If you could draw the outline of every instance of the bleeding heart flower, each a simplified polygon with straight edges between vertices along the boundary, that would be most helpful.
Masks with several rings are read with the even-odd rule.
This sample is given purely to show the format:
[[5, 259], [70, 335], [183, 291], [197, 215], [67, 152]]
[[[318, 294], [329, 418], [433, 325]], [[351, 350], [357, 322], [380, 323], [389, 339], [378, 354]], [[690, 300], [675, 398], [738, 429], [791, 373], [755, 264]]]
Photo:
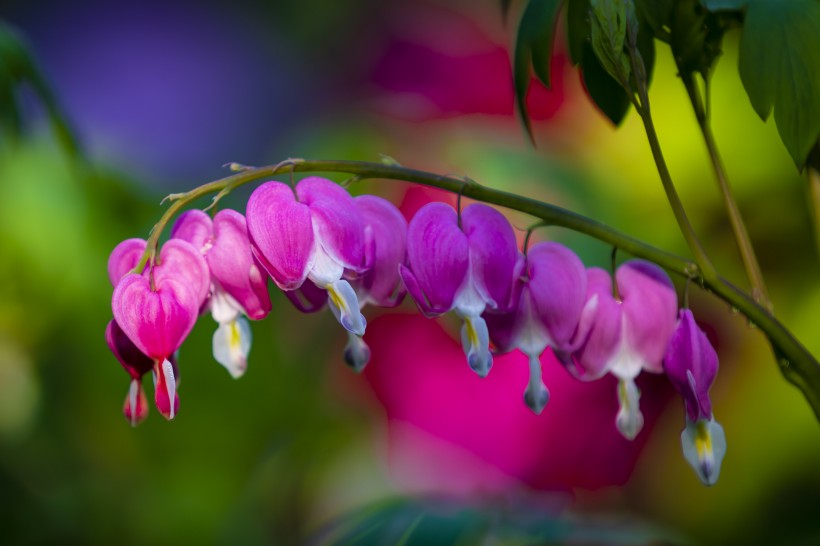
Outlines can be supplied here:
[[318, 287], [327, 291], [329, 304], [342, 325], [349, 331], [357, 335], [363, 335], [366, 325], [354, 290], [343, 277], [346, 272], [363, 273], [366, 269], [364, 249], [364, 222], [359, 210], [346, 190], [329, 180], [318, 177], [309, 177], [300, 181], [294, 188], [279, 182], [268, 182], [258, 187], [250, 197], [247, 207], [247, 224], [255, 256], [280, 288], [287, 291], [299, 289], [308, 279]]
[[675, 388], [683, 397], [686, 411], [686, 425], [681, 437], [684, 456], [704, 484], [713, 485], [719, 477], [721, 465], [726, 449], [726, 438], [722, 427], [713, 417], [709, 390], [716, 377], [718, 366], [718, 356], [704, 332], [699, 328], [690, 309], [681, 309], [677, 327], [669, 342], [664, 361], [664, 370]]
[[229, 209], [222, 210], [216, 214], [213, 220], [203, 211], [194, 209], [185, 212], [177, 220], [172, 231], [172, 237], [188, 241], [204, 256], [210, 271], [211, 289], [210, 306], [213, 318], [220, 324], [213, 337], [213, 351], [215, 359], [221, 364], [236, 378], [244, 374], [251, 345], [251, 329], [243, 314], [254, 320], [259, 320], [267, 316], [271, 308], [266, 275], [261, 274], [260, 267], [251, 250], [245, 219], [240, 213]]
[[511, 305], [513, 283], [521, 266], [514, 233], [507, 219], [499, 211], [480, 203], [472, 204], [462, 211], [460, 218], [451, 206], [441, 203], [429, 203], [418, 211], [408, 225], [407, 254], [408, 266], [400, 265], [401, 277], [420, 310], [428, 317], [441, 315], [452, 310], [464, 321], [461, 333], [463, 348], [471, 368], [482, 377], [488, 374], [492, 364], [487, 327], [481, 315], [487, 308], [505, 310]]
[[189, 243], [179, 240], [171, 240], [164, 244], [155, 267], [142, 275], [132, 273], [126, 274], [117, 284], [112, 297], [112, 309], [116, 323], [140, 352], [153, 361], [155, 384], [155, 401], [160, 412], [169, 419], [173, 418], [178, 408], [178, 400], [176, 392], [177, 373], [172, 362], [173, 355], [193, 327], [203, 298], [203, 291], [207, 294], [208, 269], [204, 259]]
[[594, 310], [594, 317], [579, 330], [580, 349], [574, 354], [574, 361], [569, 370], [584, 379], [595, 379], [608, 372], [619, 378], [618, 393], [621, 406], [616, 419], [617, 427], [627, 439], [633, 439], [643, 427], [643, 417], [639, 408], [640, 393], [635, 384], [635, 379], [642, 370], [660, 374], [663, 370], [662, 364], [668, 343], [675, 328], [677, 297], [674, 286], [666, 273], [656, 265], [642, 260], [632, 260], [621, 265], [616, 272], [616, 281], [619, 299], [614, 298], [609, 273], [597, 268], [588, 269], [588, 307]]
[[135, 427], [147, 417], [148, 412], [147, 401], [141, 382], [142, 376], [151, 371], [154, 365], [154, 361], [141, 352], [133, 343], [113, 319], [107, 325], [105, 334], [107, 345], [122, 366], [131, 375], [131, 381], [128, 394], [125, 400], [123, 411], [127, 420]]
[[586, 299], [587, 277], [583, 263], [573, 252], [561, 244], [553, 242], [541, 242], [531, 247], [527, 252], [523, 274], [517, 279], [515, 307], [509, 312], [501, 314], [485, 313], [484, 317], [488, 325], [490, 337], [499, 352], [505, 353], [519, 348], [529, 359], [530, 379], [524, 395], [525, 404], [536, 414], [540, 414], [549, 399], [549, 392], [543, 382], [540, 357], [547, 347], [551, 347], [554, 353], [568, 354], [576, 348], [573, 343]]
[[[350, 280], [362, 309], [368, 304], [380, 307], [392, 308], [400, 304], [405, 295], [406, 291], [399, 275], [399, 265], [405, 262], [406, 250], [407, 222], [397, 208], [390, 202], [377, 196], [364, 195], [355, 198], [354, 202], [360, 211], [364, 220], [365, 260], [368, 269], [361, 275]], [[370, 359], [370, 350], [362, 338], [348, 331], [348, 342], [344, 351], [344, 359], [347, 365], [357, 372], [362, 371]]]

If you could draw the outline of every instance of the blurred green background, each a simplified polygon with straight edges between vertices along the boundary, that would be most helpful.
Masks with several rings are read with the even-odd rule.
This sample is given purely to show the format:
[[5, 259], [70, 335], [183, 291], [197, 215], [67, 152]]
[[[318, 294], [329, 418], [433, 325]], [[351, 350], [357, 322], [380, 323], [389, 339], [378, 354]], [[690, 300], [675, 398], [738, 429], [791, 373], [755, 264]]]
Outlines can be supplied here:
[[[514, 24], [503, 25], [496, 0], [249, 2], [142, 2], [132, 5], [86, 0], [69, 2], [4, 2], [0, 17], [22, 35], [79, 142], [78, 155], [54, 129], [38, 84], [13, 80], [14, 56], [0, 58], [0, 86], [15, 92], [0, 99], [0, 257], [0, 544], [85, 543], [303, 543], [371, 502], [405, 497], [404, 526], [420, 525], [418, 514], [441, 514], [435, 504], [420, 510], [391, 476], [382, 438], [389, 421], [364, 378], [351, 375], [339, 362], [344, 336], [327, 313], [302, 317], [276, 292], [272, 316], [255, 325], [249, 372], [236, 382], [210, 356], [211, 320], [203, 316], [182, 349], [181, 411], [175, 422], [167, 423], [156, 412], [133, 430], [120, 413], [129, 380], [105, 346], [103, 332], [111, 313], [106, 264], [109, 251], [123, 238], [146, 236], [160, 214], [159, 199], [224, 175], [226, 161], [265, 165], [290, 157], [374, 160], [383, 152], [409, 167], [469, 176], [483, 183], [564, 205], [673, 252], [687, 254], [659, 182], [639, 120], [632, 113], [617, 131], [591, 106], [563, 51], [556, 52], [554, 92], [535, 87], [530, 96], [538, 149], [529, 146], [513, 110], [508, 54]], [[764, 338], [716, 298], [694, 291], [691, 305], [718, 342], [722, 369], [711, 393], [716, 415], [726, 429], [728, 450], [718, 485], [703, 488], [680, 454], [683, 405], [673, 399], [661, 414], [627, 484], [558, 493], [521, 487], [510, 492], [513, 526], [553, 522], [540, 536], [598, 543], [662, 541], [701, 543], [814, 543], [820, 536], [815, 510], [820, 500], [820, 439], [816, 420], [799, 393], [781, 378]], [[729, 34], [713, 81], [713, 127], [779, 317], [815, 355], [820, 354], [818, 264], [803, 179], [796, 171], [773, 126], [756, 118], [737, 77], [737, 32]], [[660, 48], [651, 94], [662, 145], [692, 222], [724, 275], [745, 287], [744, 277], [697, 128], [667, 49]], [[491, 499], [431, 518], [423, 543], [448, 543], [448, 529], [498, 517], [497, 503]], [[588, 265], [607, 265], [611, 249], [578, 235], [549, 230], [541, 235], [570, 243]], [[361, 188], [400, 201], [404, 186], [373, 182]], [[242, 211], [249, 188], [230, 195], [228, 203]], [[384, 504], [374, 513], [386, 522], [399, 509]], [[511, 215], [514, 225], [525, 228], [530, 220]]]

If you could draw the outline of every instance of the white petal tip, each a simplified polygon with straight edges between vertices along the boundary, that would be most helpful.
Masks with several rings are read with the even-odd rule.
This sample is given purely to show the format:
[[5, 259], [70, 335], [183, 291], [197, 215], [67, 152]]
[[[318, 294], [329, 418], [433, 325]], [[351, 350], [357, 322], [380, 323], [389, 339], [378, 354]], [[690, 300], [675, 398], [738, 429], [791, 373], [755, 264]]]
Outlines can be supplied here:
[[236, 320], [219, 325], [213, 336], [213, 353], [215, 360], [225, 367], [233, 378], [237, 379], [243, 376], [247, 369], [247, 358], [252, 344], [252, 335], [249, 323], [244, 317], [238, 317]]
[[550, 395], [545, 386], [540, 385], [540, 388], [532, 389], [528, 387], [524, 394], [524, 400], [526, 405], [534, 414], [539, 415], [541, 414], [548, 403]]
[[724, 431], [721, 425], [713, 419], [707, 420], [703, 419], [693, 423], [687, 418], [686, 427], [681, 435], [681, 441], [684, 457], [693, 469], [703, 484], [709, 486], [715, 485], [719, 477], [722, 463], [726, 450], [726, 440]]
[[635, 439], [642, 429], [644, 423], [644, 419], [640, 411], [639, 406], [640, 392], [635, 384], [633, 379], [620, 379], [618, 386], [618, 396], [620, 408], [616, 418], [616, 425], [623, 437], [630, 441]]
[[354, 372], [358, 373], [362, 372], [369, 361], [371, 356], [371, 352], [369, 347], [361, 337], [353, 335], [349, 335], [349, 340], [344, 351], [344, 360], [347, 366], [351, 368]]

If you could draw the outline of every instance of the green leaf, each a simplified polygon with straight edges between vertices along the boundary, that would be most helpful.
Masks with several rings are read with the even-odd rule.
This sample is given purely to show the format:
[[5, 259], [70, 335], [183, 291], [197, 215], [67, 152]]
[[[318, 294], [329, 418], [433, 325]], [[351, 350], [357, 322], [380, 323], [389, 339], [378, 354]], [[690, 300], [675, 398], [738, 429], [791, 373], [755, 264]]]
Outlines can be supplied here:
[[[740, 46], [739, 70], [742, 81], [753, 107], [760, 117], [765, 120], [773, 108], [775, 121], [782, 141], [800, 170], [804, 166], [809, 153], [820, 137], [820, 3], [816, 0], [792, 0], [788, 2], [777, 0], [748, 0]], [[729, 2], [709, 2], [709, 6], [729, 4]]]
[[602, 66], [615, 80], [626, 86], [630, 72], [629, 58], [624, 51], [627, 27], [626, 0], [590, 0], [590, 39], [592, 47]]
[[530, 0], [523, 14], [518, 30], [514, 55], [514, 82], [518, 109], [530, 139], [533, 140], [532, 128], [526, 109], [526, 94], [529, 87], [531, 65], [539, 80], [550, 88], [550, 64], [556, 19], [562, 0]]
[[570, 57], [575, 66], [581, 64], [583, 56], [584, 43], [588, 41], [590, 32], [589, 14], [590, 6], [589, 0], [567, 0], [566, 18], [568, 46]]
[[716, 11], [733, 10], [738, 11], [742, 9], [751, 1], [749, 0], [700, 0], [702, 5], [712, 12]]
[[621, 123], [629, 109], [631, 102], [629, 96], [619, 83], [609, 74], [601, 64], [588, 42], [583, 44], [581, 67], [584, 85], [590, 97], [596, 105], [616, 126]]
[[647, 22], [658, 39], [668, 42], [670, 35], [672, 10], [676, 0], [636, 0], [636, 6], [640, 14]]

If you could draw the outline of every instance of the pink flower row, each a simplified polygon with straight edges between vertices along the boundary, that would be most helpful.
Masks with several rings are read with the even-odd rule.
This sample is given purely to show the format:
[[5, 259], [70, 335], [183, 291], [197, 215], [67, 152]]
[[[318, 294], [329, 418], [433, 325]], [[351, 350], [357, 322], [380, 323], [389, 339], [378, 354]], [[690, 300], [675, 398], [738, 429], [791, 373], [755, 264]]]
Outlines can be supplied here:
[[214, 356], [236, 378], [244, 373], [252, 338], [247, 319], [262, 320], [271, 309], [267, 280], [268, 275], [300, 310], [312, 313], [326, 304], [349, 335], [344, 360], [358, 372], [369, 361], [369, 350], [362, 338], [367, 324], [361, 310], [367, 303], [388, 308], [400, 304], [406, 291], [428, 318], [453, 311], [462, 321], [461, 338], [468, 365], [483, 378], [491, 370], [493, 353], [519, 349], [530, 357], [530, 380], [524, 394], [525, 403], [537, 414], [545, 408], [550, 394], [542, 382], [539, 356], [549, 347], [572, 375], [586, 381], [611, 373], [619, 379], [617, 427], [626, 438], [635, 438], [643, 425], [635, 379], [641, 371], [666, 373], [685, 401], [687, 423], [682, 435], [683, 453], [705, 484], [716, 482], [725, 448], [724, 432], [713, 417], [708, 392], [718, 370], [717, 354], [687, 308], [679, 311], [675, 288], [663, 269], [642, 260], [627, 261], [616, 270], [614, 287], [610, 273], [598, 268], [587, 268], [571, 250], [555, 242], [542, 242], [520, 252], [512, 226], [498, 210], [477, 202], [458, 212], [444, 203], [430, 203], [419, 210], [408, 225], [401, 213], [386, 200], [368, 195], [352, 198], [344, 188], [324, 178], [308, 177], [292, 187], [279, 181], [262, 184], [250, 196], [245, 217], [233, 210], [222, 210], [213, 217], [194, 209], [180, 216], [153, 264], [136, 273], [147, 241], [132, 238], [119, 244], [111, 254], [107, 271], [115, 288], [112, 300], [113, 317], [106, 334], [109, 346], [132, 378], [124, 412], [133, 425], [147, 416], [147, 401], [141, 386], [141, 376], [153, 371], [156, 408], [170, 420], [178, 410], [176, 353], [200, 314], [209, 309], [219, 325], [213, 337]]

